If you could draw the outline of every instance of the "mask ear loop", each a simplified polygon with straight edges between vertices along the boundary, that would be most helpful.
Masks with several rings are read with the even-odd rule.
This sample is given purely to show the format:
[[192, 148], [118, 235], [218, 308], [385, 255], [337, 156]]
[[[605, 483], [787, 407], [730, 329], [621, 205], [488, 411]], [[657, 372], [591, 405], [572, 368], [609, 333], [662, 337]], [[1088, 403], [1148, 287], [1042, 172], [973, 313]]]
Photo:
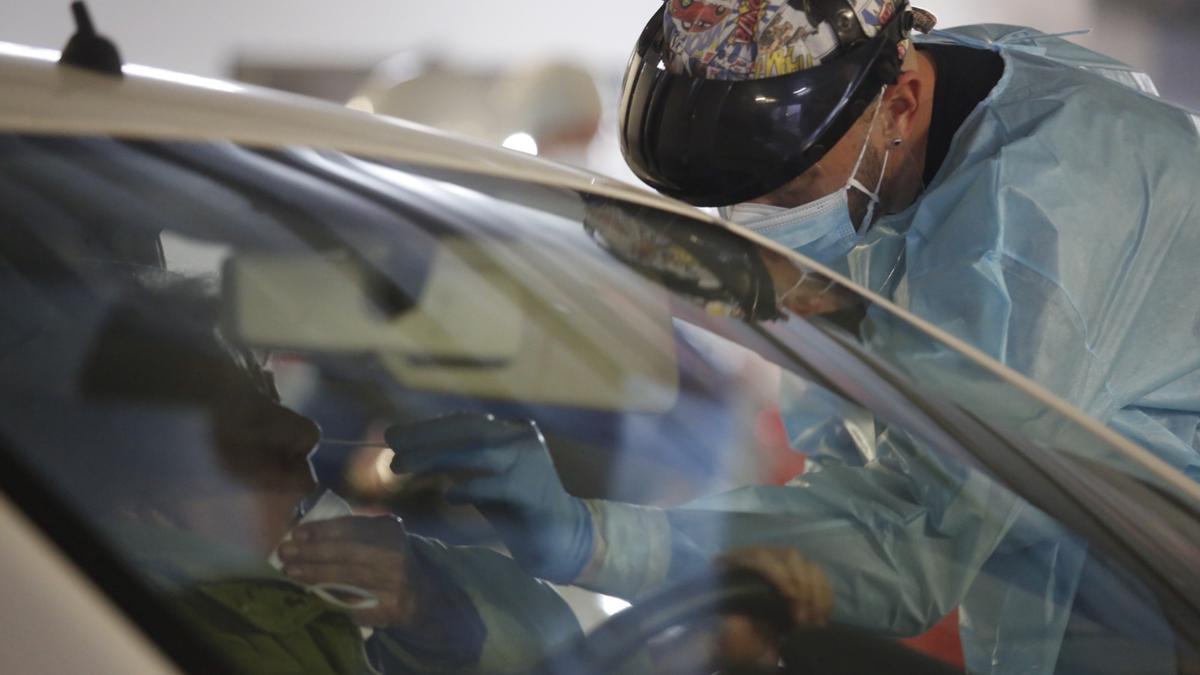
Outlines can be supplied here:
[[891, 149], [887, 149], [884, 154], [879, 177], [874, 192], [868, 194], [870, 202], [861, 230], [864, 231], [871, 226], [876, 208], [882, 202], [879, 194], [883, 184], [890, 156]]
[[341, 609], [353, 611], [358, 610], [372, 609], [379, 606], [380, 601], [374, 593], [353, 585], [330, 582], [324, 582], [306, 586], [310, 592], [325, 602]]
[[870, 144], [870, 139], [874, 129], [883, 105], [882, 97], [886, 87], [881, 90], [879, 101], [872, 116], [864, 143], [845, 190], [857, 189], [865, 194], [868, 198], [870, 203], [867, 212], [860, 230], [864, 230], [870, 226], [877, 206], [881, 203], [879, 192], [882, 187], [888, 162], [890, 158], [890, 148], [886, 150], [877, 184], [874, 190], [869, 189], [859, 181], [857, 177]]

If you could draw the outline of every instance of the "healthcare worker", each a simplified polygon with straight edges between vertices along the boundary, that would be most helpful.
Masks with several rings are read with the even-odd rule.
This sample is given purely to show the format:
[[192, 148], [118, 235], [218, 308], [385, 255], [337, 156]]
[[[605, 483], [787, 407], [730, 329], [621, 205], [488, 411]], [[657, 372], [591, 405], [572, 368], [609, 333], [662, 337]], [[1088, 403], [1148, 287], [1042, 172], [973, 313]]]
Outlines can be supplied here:
[[[1200, 284], [1200, 194], [1200, 119], [1158, 98], [1149, 79], [1119, 62], [1031, 29], [1006, 26], [971, 26], [912, 38], [911, 29], [930, 30], [932, 16], [893, 0], [670, 0], [649, 23], [631, 62], [623, 94], [621, 128], [625, 156], [638, 176], [666, 195], [721, 209], [730, 219], [839, 271], [1028, 376], [1195, 478], [1200, 475], [1196, 446], [1200, 417], [1200, 306], [1193, 299]], [[964, 653], [972, 673], [1102, 672], [1118, 667], [1109, 643], [1083, 634], [1096, 624], [1150, 643], [1170, 640], [1170, 630], [1153, 609], [1079, 594], [1110, 571], [1090, 558], [1083, 543], [1000, 487], [973, 474], [921, 469], [921, 449], [894, 429], [879, 432], [870, 458], [815, 448], [840, 469], [813, 474], [789, 487], [754, 487], [668, 510], [577, 499], [562, 491], [535, 425], [486, 419], [393, 431], [398, 470], [472, 469], [450, 496], [481, 506], [524, 568], [541, 577], [632, 598], [686, 572], [690, 561], [733, 547], [789, 543], [822, 564], [834, 589], [834, 618], [895, 634], [914, 634], [961, 604]], [[796, 446], [807, 438], [813, 407], [829, 404], [819, 393], [794, 387], [783, 392], [785, 419]], [[1169, 645], [1139, 672], [1176, 672]], [[724, 517], [723, 538], [707, 540], [703, 522]], [[890, 349], [888, 324], [881, 322], [871, 337]], [[926, 364], [942, 358], [928, 345], [920, 345]]]

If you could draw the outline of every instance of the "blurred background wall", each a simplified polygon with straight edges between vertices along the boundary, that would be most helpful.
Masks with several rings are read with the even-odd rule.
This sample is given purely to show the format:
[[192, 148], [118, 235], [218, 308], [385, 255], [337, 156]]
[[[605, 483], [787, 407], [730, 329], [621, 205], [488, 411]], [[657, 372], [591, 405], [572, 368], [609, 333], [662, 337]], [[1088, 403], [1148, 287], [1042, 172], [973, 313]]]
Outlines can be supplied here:
[[[623, 68], [631, 46], [658, 3], [654, 0], [509, 0], [505, 2], [422, 0], [89, 0], [89, 5], [101, 31], [116, 39], [127, 60], [196, 74], [229, 78], [300, 92], [420, 121], [529, 151], [630, 179], [616, 150], [614, 106]], [[1194, 0], [928, 0], [917, 3], [939, 14], [942, 27], [981, 21], [1024, 24], [1052, 33], [1092, 28], [1092, 34], [1071, 39], [1136, 65], [1154, 76], [1166, 98], [1200, 109], [1200, 2]], [[47, 47], [61, 47], [70, 33], [68, 0], [5, 0], [0, 8], [0, 40]]]

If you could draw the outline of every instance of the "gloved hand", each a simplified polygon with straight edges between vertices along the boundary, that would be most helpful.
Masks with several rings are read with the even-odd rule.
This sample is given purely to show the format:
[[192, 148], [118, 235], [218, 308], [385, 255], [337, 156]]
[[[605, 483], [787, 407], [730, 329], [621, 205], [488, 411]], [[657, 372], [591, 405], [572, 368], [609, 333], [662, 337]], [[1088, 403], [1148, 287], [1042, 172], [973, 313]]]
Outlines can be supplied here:
[[592, 557], [593, 527], [591, 515], [581, 499], [569, 495], [562, 486], [538, 427], [531, 421], [500, 420], [488, 414], [460, 413], [389, 428], [384, 436], [396, 454], [391, 466], [396, 473], [445, 474], [455, 483], [446, 496], [451, 503], [474, 505], [495, 529], [517, 562], [531, 575], [554, 582], [568, 583], [574, 580]]

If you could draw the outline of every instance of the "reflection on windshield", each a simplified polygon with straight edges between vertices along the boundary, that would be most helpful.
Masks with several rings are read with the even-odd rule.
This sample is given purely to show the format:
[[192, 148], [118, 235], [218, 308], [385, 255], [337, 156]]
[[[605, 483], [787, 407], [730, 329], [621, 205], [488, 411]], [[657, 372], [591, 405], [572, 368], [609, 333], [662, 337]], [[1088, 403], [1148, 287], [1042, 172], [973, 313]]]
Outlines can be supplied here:
[[[0, 371], [6, 384], [0, 426], [6, 449], [45, 476], [205, 644], [240, 672], [518, 672], [566, 651], [612, 612], [612, 595], [651, 608], [662, 589], [730, 566], [766, 575], [792, 604], [791, 621], [816, 631], [851, 626], [876, 640], [906, 639], [942, 629], [949, 639], [908, 643], [915, 658], [991, 672], [1177, 672], [1191, 665], [1188, 562], [1197, 525], [1185, 490], [984, 368], [816, 271], [705, 222], [547, 186], [403, 167], [328, 151], [78, 138], [5, 137], [0, 163]], [[631, 671], [675, 672], [779, 661], [790, 644], [778, 627], [739, 643], [735, 620], [706, 615], [621, 653]]]
[[800, 316], [830, 315], [863, 311], [864, 299], [846, 290], [821, 273], [800, 267], [780, 254], [759, 248], [734, 234], [681, 217], [670, 217], [648, 208], [600, 199], [588, 199], [588, 209], [584, 219], [585, 229], [595, 237], [599, 245], [634, 269], [678, 293], [708, 307], [710, 311], [757, 321], [769, 321], [783, 318], [781, 308]]

